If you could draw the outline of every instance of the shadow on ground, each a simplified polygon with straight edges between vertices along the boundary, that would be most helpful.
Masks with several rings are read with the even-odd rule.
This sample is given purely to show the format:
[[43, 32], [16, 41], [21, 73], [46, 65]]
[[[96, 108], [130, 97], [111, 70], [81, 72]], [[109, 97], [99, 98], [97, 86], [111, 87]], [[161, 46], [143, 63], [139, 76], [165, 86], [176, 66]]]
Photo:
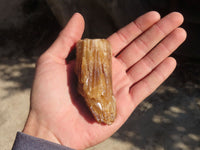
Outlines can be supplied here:
[[114, 138], [124, 141], [128, 141], [140, 149], [148, 150], [165, 149], [175, 150], [179, 149], [184, 150], [199, 150], [200, 148], [200, 85], [200, 63], [195, 64], [195, 62], [191, 63], [186, 60], [182, 60], [183, 62], [179, 61], [180, 64], [176, 70], [173, 74], [162, 86], [158, 88], [156, 92], [142, 103], [135, 111], [123, 127], [113, 135], [113, 139]]
[[[5, 82], [5, 84], [1, 86], [1, 91], [4, 91], [4, 94], [1, 94], [1, 100], [3, 100], [7, 98], [12, 95], [13, 92], [21, 92], [23, 91], [31, 88], [35, 70], [34, 67], [35, 59], [31, 58], [33, 59], [18, 58], [16, 59], [10, 58], [12, 59], [5, 58], [1, 58], [0, 71], [0, 79]], [[9, 83], [12, 83], [12, 86], [9, 85]]]

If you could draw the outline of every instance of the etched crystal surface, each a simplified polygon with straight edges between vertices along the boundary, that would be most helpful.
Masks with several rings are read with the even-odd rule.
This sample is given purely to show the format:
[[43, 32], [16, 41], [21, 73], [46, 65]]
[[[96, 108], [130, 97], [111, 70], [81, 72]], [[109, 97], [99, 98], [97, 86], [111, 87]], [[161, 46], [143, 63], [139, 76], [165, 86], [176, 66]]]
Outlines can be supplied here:
[[84, 98], [86, 102], [86, 103], [93, 115], [96, 120], [101, 123], [102, 122], [108, 124], [112, 124], [112, 122], [114, 122], [116, 115], [116, 104], [115, 99], [113, 95], [112, 84], [112, 73], [111, 56], [111, 52], [110, 43], [105, 39], [83, 39], [85, 40], [80, 40], [76, 45], [76, 66], [75, 71], [78, 77], [78, 91]]

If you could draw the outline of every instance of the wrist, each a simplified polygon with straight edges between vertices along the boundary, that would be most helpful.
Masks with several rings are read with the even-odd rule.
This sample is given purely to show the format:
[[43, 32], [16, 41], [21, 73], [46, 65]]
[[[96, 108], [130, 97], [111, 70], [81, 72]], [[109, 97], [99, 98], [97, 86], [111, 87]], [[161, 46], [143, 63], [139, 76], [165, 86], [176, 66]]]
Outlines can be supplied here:
[[40, 122], [41, 121], [37, 119], [37, 114], [32, 112], [30, 112], [27, 120], [26, 123], [22, 132], [26, 134], [30, 135], [34, 137], [40, 138], [54, 143], [61, 144], [54, 134], [45, 126]]

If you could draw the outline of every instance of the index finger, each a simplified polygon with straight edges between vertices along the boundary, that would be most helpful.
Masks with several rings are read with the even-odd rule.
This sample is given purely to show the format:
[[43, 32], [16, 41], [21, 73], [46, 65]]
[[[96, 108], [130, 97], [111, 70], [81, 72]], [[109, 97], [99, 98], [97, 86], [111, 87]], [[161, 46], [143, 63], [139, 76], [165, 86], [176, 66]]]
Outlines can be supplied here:
[[154, 11], [151, 11], [141, 16], [134, 21], [133, 21], [110, 36], [106, 39], [110, 42], [112, 49], [113, 55], [115, 56], [124, 48], [132, 41], [142, 33], [158, 21], [160, 20], [160, 16], [158, 12]]

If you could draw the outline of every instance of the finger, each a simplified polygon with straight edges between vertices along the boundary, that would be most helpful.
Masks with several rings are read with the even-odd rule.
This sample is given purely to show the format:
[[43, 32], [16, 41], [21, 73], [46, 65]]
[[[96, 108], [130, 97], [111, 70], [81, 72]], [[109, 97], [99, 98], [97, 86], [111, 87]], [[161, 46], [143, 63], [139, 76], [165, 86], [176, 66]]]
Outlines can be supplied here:
[[65, 27], [60, 33], [57, 39], [56, 40], [47, 51], [53, 55], [59, 58], [64, 59], [67, 57], [71, 49], [75, 44], [81, 37], [83, 33], [84, 29], [84, 19], [81, 14], [77, 13], [75, 13], [69, 21]]
[[144, 31], [147, 29], [160, 19], [160, 14], [154, 11], [150, 11], [152, 12], [149, 12], [136, 19], [136, 20], [127, 25], [115, 33], [108, 37], [108, 41], [112, 44], [111, 45], [113, 52], [114, 57], [116, 55], [125, 47], [134, 39], [138, 36]]
[[144, 33], [138, 38], [132, 42], [129, 46], [122, 51], [118, 57], [125, 65], [127, 68], [127, 69], [134, 64], [143, 57], [156, 45], [167, 35], [171, 32], [176, 28], [181, 25], [183, 21], [183, 17], [180, 13], [174, 12], [168, 15], [155, 24]]
[[176, 66], [176, 62], [174, 58], [170, 57], [168, 57], [147, 76], [143, 79], [131, 87], [130, 92], [131, 97], [135, 107], [139, 104], [148, 96], [153, 93], [160, 84], [164, 82], [163, 81], [167, 79], [170, 74], [172, 73]]
[[127, 74], [130, 78], [133, 84], [135, 83], [144, 77], [148, 74], [159, 64], [167, 57], [176, 49], [181, 45], [186, 38], [186, 34], [185, 30], [181, 28], [177, 28], [170, 34], [160, 43], [149, 53], [142, 59], [139, 61], [128, 70]]

